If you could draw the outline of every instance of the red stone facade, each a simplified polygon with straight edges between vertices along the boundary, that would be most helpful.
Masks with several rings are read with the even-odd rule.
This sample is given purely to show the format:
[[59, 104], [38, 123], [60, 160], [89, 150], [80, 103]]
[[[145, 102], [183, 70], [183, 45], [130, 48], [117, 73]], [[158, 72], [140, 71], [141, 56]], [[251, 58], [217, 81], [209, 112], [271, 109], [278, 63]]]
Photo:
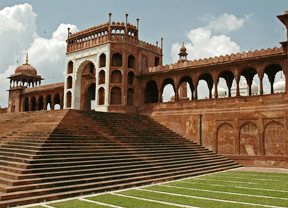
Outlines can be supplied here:
[[[73, 34], [69, 34], [67, 42], [67, 55], [83, 51], [110, 43], [110, 57], [104, 55], [99, 56], [99, 64], [94, 64], [90, 61], [83, 62], [77, 69], [71, 60], [67, 66], [67, 78], [65, 83], [27, 88], [22, 85], [14, 85], [10, 88], [8, 112], [39, 110], [45, 110], [49, 102], [52, 107], [58, 103], [60, 107], [73, 108], [73, 71], [81, 68], [80, 109], [91, 109], [88, 101], [95, 100], [95, 89], [98, 85], [105, 84], [105, 76], [109, 76], [109, 102], [108, 111], [145, 114], [180, 134], [203, 145], [209, 149], [233, 159], [244, 165], [288, 168], [288, 94], [288, 85], [286, 81], [285, 92], [275, 94], [273, 87], [276, 73], [281, 71], [286, 77], [288, 76], [287, 41], [281, 42], [282, 46], [271, 49], [264, 49], [192, 61], [188, 61], [184, 43], [179, 53], [180, 59], [176, 64], [162, 66], [162, 47], [154, 46], [138, 40], [138, 27], [124, 22], [111, 22], [111, 15], [108, 23]], [[228, 89], [227, 97], [219, 99], [217, 90], [213, 90], [213, 87], [218, 85], [220, 77], [225, 79]], [[206, 81], [209, 91], [208, 99], [198, 99], [199, 93], [197, 89], [200, 80]], [[174, 101], [164, 103], [162, 98], [164, 89], [170, 83], [174, 90]], [[248, 87], [248, 96], [240, 96], [240, 76], [245, 77]], [[252, 95], [252, 84], [254, 76], [258, 76], [260, 81], [260, 95]], [[264, 94], [263, 83], [264, 74], [269, 78], [271, 94]], [[105, 89], [99, 88], [97, 101], [100, 106], [105, 104]], [[105, 67], [106, 59], [109, 59], [109, 75], [102, 71], [95, 73], [97, 68]], [[284, 25], [288, 27], [288, 12], [278, 17]], [[14, 82], [21, 82], [24, 78], [16, 73], [9, 78]], [[236, 83], [236, 96], [232, 96], [231, 91], [233, 79]], [[191, 92], [191, 99], [187, 98], [187, 85]], [[63, 100], [66, 95], [66, 106]], [[98, 83], [95, 82], [98, 76]]]

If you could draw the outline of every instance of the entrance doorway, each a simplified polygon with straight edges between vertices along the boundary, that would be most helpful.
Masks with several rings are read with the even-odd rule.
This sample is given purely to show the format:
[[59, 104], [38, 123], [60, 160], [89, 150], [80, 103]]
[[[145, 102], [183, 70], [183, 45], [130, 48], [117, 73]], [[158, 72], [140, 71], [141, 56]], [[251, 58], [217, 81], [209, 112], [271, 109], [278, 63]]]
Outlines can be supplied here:
[[87, 105], [87, 110], [95, 110], [95, 92], [96, 84], [94, 83], [92, 83], [89, 87], [87, 91], [87, 102], [86, 107]]

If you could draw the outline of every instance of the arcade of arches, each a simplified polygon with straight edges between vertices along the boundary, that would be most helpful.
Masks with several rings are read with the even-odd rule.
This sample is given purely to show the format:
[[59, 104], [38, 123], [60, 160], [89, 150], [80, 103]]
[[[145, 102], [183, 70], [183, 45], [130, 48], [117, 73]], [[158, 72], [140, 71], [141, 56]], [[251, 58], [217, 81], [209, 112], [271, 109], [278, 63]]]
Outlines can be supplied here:
[[22, 107], [23, 111], [27, 111], [46, 110], [52, 110], [63, 109], [63, 91], [57, 92], [56, 93], [54, 89], [54, 93], [53, 91], [47, 91], [49, 92], [42, 91], [41, 93], [29, 95], [24, 95], [22, 96], [23, 102], [21, 103], [23, 103]]
[[[206, 99], [217, 98], [224, 97], [218, 95], [219, 90], [219, 82], [222, 78], [227, 89], [225, 97], [242, 96], [241, 87], [241, 81], [247, 83], [247, 96], [259, 95], [274, 94], [275, 82], [276, 73], [281, 76], [281, 80], [285, 79], [287, 72], [283, 70], [282, 66], [278, 64], [267, 64], [267, 66], [260, 68], [248, 67], [241, 69], [233, 67], [224, 69], [212, 70], [208, 72], [198, 70], [190, 71], [188, 68], [186, 72], [180, 71], [175, 75], [174, 71], [173, 76], [169, 78], [169, 71], [166, 76], [148, 75], [145, 79], [144, 83], [146, 83], [144, 89], [144, 103], [148, 103], [163, 102], [163, 96], [164, 88], [170, 84], [176, 101], [182, 100], [184, 95], [179, 96], [179, 92], [185, 83], [190, 93], [184, 98], [188, 98], [191, 100], [195, 100], [199, 99], [199, 94], [203, 93], [203, 89], [199, 89], [199, 82], [204, 81], [207, 87], [207, 92]], [[259, 91], [256, 83], [256, 86], [258, 91], [253, 93], [253, 83], [254, 79], [259, 80]], [[284, 87], [282, 83], [283, 92], [287, 91], [287, 82]], [[270, 89], [264, 92], [264, 85]], [[235, 86], [234, 95], [230, 92], [233, 90], [233, 86]], [[287, 63], [281, 63], [285, 68]], [[264, 77], [267, 77], [266, 81]], [[265, 80], [265, 83], [262, 82]], [[216, 89], [215, 86], [218, 86]]]

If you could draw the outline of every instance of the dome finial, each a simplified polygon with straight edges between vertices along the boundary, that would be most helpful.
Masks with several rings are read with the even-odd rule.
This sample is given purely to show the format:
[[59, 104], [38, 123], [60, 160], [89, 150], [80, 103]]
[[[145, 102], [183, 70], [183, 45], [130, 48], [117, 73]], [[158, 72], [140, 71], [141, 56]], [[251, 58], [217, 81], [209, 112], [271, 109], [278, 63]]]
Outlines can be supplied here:
[[281, 76], [280, 78], [282, 81], [283, 77], [283, 72], [281, 70]]
[[26, 64], [28, 64], [28, 52], [26, 55]]

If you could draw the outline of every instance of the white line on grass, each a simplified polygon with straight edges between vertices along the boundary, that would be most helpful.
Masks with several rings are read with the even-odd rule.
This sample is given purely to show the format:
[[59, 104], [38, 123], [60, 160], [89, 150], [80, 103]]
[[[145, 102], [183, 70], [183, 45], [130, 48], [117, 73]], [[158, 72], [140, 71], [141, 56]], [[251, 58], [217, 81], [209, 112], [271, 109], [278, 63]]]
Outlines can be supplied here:
[[[221, 176], [225, 176], [229, 177], [231, 175], [228, 173], [233, 173], [233, 177], [235, 175], [237, 176], [250, 177], [254, 178], [257, 177], [261, 177], [278, 178], [284, 178], [282, 177], [288, 178], [288, 174], [282, 173], [277, 173], [261, 172], [251, 172], [253, 173], [247, 172], [245, 171], [240, 172], [241, 170], [239, 172], [237, 171], [232, 171], [227, 173], [229, 174], [224, 174]], [[282, 174], [280, 175], [272, 175], [274, 174]], [[254, 173], [258, 173], [258, 175], [256, 174], [252, 174]], [[264, 173], [265, 174], [260, 174], [260, 173]], [[245, 173], [243, 174], [242, 172], [243, 172]]]
[[269, 179], [259, 178], [253, 178], [241, 177], [231, 176], [219, 175], [215, 175], [211, 177], [215, 177], [219, 178], [220, 177], [231, 178], [246, 179], [260, 180], [267, 181], [281, 182], [282, 180]]
[[81, 198], [78, 200], [85, 201], [91, 203], [102, 205], [111, 207], [116, 208], [125, 208], [123, 207], [114, 205], [101, 202], [91, 200], [82, 198]]
[[234, 186], [225, 185], [215, 184], [213, 184], [199, 183], [188, 181], [190, 182], [184, 181], [176, 181], [178, 182], [192, 184], [199, 184], [204, 185], [217, 186], [226, 187], [237, 188], [248, 189], [255, 190], [266, 191], [277, 192], [288, 193], [288, 191], [282, 190], [270, 189], [256, 188], [250, 187]]
[[32, 208], [36, 206], [42, 206], [48, 208], [56, 208], [52, 206], [46, 204], [46, 202], [40, 202], [42, 203], [28, 204], [30, 205], [16, 206], [20, 208], [20, 207], [23, 208]]
[[169, 185], [164, 185], [160, 184], [159, 186], [170, 187], [174, 188], [183, 189], [199, 191], [207, 192], [218, 193], [224, 194], [237, 195], [253, 197], [264, 198], [279, 199], [284, 200], [288, 200], [288, 198], [273, 197], [269, 196], [256, 195], [246, 194], [231, 192], [216, 191], [203, 189], [190, 188], [186, 187], [173, 186]]
[[[257, 185], [258, 184], [260, 183], [248, 182], [234, 181], [226, 181], [224, 182], [238, 183], [253, 184]], [[195, 178], [195, 180], [203, 180], [207, 181], [205, 180], [212, 181], [223, 181], [223, 180], [209, 179], [207, 179], [203, 178], [205, 179], [199, 178]]]
[[48, 208], [55, 208], [55, 207], [47, 205], [48, 204], [39, 204], [42, 206]]
[[205, 200], [216, 201], [228, 203], [239, 204], [249, 205], [254, 206], [258, 206], [274, 208], [285, 208], [283, 207], [268, 205], [258, 204], [245, 202], [241, 202], [226, 200], [217, 199], [213, 198], [200, 197], [187, 195], [178, 194], [167, 192], [165, 192], [150, 190], [138, 188], [140, 190], [144, 191], [157, 193], [170, 195], [177, 196], [185, 197], [190, 198], [200, 199]]
[[134, 196], [124, 195], [116, 193], [112, 193], [112, 195], [115, 195], [123, 197], [131, 198], [145, 201], [160, 203], [162, 204], [176, 206], [180, 207], [193, 208], [199, 208], [197, 207], [191, 206], [178, 204], [172, 203], [161, 201], [155, 200], [144, 198], [136, 197]]

